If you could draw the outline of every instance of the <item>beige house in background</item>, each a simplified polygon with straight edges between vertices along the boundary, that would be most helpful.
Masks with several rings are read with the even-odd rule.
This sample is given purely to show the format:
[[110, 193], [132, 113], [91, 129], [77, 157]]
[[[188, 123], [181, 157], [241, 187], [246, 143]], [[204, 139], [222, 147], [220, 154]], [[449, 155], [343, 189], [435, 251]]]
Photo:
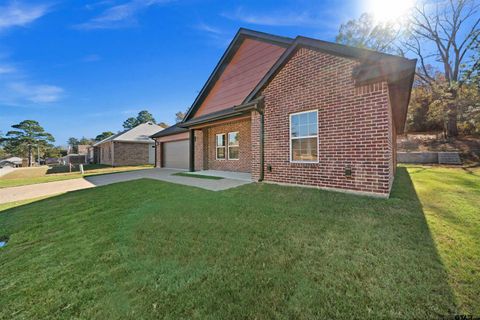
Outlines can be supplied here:
[[163, 127], [148, 121], [147, 123], [141, 124], [129, 130], [118, 133], [103, 140], [93, 145], [94, 149], [94, 162], [96, 163], [114, 166], [130, 165], [155, 164], [155, 151], [154, 140], [149, 137], [154, 134], [164, 129]]

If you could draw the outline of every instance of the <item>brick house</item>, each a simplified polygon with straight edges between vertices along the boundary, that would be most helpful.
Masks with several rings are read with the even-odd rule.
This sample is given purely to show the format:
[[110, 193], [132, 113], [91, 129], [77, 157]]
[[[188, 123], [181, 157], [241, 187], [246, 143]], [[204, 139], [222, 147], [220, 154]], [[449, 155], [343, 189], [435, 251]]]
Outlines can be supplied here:
[[414, 74], [416, 61], [395, 56], [299, 36], [293, 39], [244, 29], [240, 29], [187, 113], [183, 121], [152, 136], [156, 141], [156, 166], [200, 170], [217, 170], [249, 172], [254, 181], [299, 185], [385, 197], [390, 193], [396, 168], [395, 135], [403, 132]]
[[147, 123], [141, 124], [131, 129], [118, 133], [103, 140], [93, 145], [93, 153], [94, 163], [104, 164], [113, 166], [132, 165], [155, 164], [155, 148], [154, 141], [149, 137], [155, 133], [161, 131], [163, 127], [148, 121]]

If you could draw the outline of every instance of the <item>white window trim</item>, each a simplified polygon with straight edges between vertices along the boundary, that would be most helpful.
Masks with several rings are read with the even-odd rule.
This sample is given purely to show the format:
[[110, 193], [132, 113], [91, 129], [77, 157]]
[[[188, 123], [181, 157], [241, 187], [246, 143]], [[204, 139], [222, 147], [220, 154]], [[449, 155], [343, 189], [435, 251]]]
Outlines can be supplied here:
[[[227, 159], [227, 143], [228, 145], [227, 139], [227, 135], [224, 133], [217, 133], [219, 134], [215, 134], [215, 146], [216, 160], [222, 161]], [[218, 143], [217, 136], [220, 136], [218, 135], [222, 135], [225, 137], [224, 142], [225, 142], [225, 146], [218, 146], [217, 143]], [[218, 148], [224, 148], [225, 150], [224, 155], [226, 156], [223, 158], [218, 158]]]
[[[289, 114], [289, 157], [290, 163], [298, 163], [302, 164], [315, 163], [319, 163], [319, 145], [318, 114], [318, 109], [314, 109], [312, 110], [311, 110], [299, 112]], [[316, 135], [297, 137], [292, 137], [292, 116], [293, 116], [306, 113], [312, 113], [310, 112], [315, 112], [317, 116], [317, 133]], [[317, 158], [315, 161], [303, 160], [305, 161], [299, 160], [293, 160], [292, 157], [292, 140], [295, 139], [305, 139], [308, 138], [316, 138], [317, 140]]]
[[[230, 151], [229, 138], [229, 134], [232, 133], [237, 133], [235, 134], [239, 135], [239, 131], [235, 131], [231, 132], [228, 132], [226, 141], [228, 154], [228, 160], [238, 161], [240, 157], [240, 153], [239, 151], [238, 154], [238, 158], [230, 158]], [[240, 148], [239, 142], [238, 140], [238, 144], [231, 147], [238, 147], [238, 149], [240, 152], [239, 146]]]

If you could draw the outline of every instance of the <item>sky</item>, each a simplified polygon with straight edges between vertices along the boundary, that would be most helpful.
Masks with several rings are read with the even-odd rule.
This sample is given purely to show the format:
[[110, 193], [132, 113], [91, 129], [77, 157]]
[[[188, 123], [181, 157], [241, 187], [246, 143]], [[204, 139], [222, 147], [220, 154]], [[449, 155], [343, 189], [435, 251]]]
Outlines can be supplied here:
[[65, 145], [69, 137], [94, 137], [104, 131], [119, 132], [125, 119], [135, 115], [141, 110], [149, 110], [158, 122], [175, 123], [175, 112], [188, 109], [237, 31], [241, 27], [292, 37], [303, 35], [333, 42], [340, 24], [360, 15], [365, 9], [361, 1], [334, 0], [320, 1], [240, 1], [177, 0], [94, 0], [90, 1], [20, 0], [0, 0], [0, 132], [7, 133], [11, 125], [27, 119], [36, 120], [49, 132], [55, 136], [55, 145]]

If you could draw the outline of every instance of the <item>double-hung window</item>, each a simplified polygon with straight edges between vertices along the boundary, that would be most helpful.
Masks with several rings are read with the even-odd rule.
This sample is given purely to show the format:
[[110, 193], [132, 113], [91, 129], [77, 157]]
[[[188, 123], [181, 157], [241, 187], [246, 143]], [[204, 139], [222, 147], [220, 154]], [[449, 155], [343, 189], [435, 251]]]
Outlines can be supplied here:
[[219, 134], [216, 134], [216, 159], [219, 160], [225, 160], [226, 158], [226, 135], [223, 133]]
[[314, 110], [311, 111], [295, 113], [290, 115], [290, 162], [301, 162], [310, 163], [318, 162], [318, 111]]
[[239, 133], [237, 132], [229, 132], [228, 135], [228, 159], [231, 160], [238, 160], [239, 158]]

